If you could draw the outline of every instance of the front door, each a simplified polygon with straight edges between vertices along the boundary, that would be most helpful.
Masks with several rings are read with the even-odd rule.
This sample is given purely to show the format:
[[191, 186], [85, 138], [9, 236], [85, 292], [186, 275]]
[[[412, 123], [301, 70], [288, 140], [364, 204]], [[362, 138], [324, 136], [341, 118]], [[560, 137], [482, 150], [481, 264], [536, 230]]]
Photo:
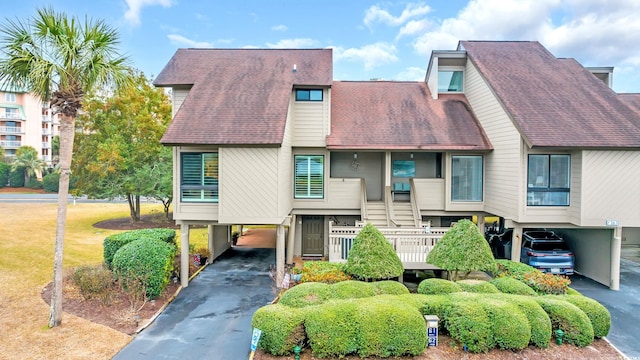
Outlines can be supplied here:
[[324, 256], [324, 216], [302, 216], [302, 256]]

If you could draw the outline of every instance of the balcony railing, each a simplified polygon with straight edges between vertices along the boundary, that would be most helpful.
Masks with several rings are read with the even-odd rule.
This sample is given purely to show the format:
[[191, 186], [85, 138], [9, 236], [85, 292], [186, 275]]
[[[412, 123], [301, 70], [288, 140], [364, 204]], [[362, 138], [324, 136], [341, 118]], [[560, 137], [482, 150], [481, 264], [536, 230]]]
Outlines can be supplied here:
[[5, 148], [19, 148], [21, 145], [21, 141], [9, 140], [0, 140], [0, 146], [4, 147]]
[[42, 115], [42, 122], [49, 123], [52, 121], [51, 117], [47, 115]]
[[52, 135], [52, 133], [51, 129], [44, 129], [43, 127], [42, 131], [42, 135], [44, 135], [48, 136]]
[[20, 113], [6, 112], [2, 112], [4, 113], [0, 113], [0, 118], [5, 119], [21, 119], [21, 117]]
[[24, 133], [24, 132], [21, 127], [1, 126], [0, 127], [0, 133], [4, 133], [17, 134]]
[[46, 162], [50, 162], [51, 160], [51, 155], [42, 155], [42, 160], [44, 160]]
[[51, 143], [49, 142], [42, 142], [42, 147], [43, 149], [47, 149], [51, 148]]

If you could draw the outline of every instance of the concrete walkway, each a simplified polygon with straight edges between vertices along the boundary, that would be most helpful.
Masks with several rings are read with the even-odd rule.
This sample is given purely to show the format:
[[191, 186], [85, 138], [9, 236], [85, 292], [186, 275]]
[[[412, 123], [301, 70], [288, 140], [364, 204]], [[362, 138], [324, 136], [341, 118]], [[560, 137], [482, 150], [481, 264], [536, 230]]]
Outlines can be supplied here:
[[113, 359], [244, 359], [248, 357], [252, 335], [251, 321], [253, 313], [259, 308], [270, 303], [274, 297], [271, 287], [272, 281], [269, 275], [270, 266], [275, 266], [275, 250], [267, 248], [249, 248], [233, 247], [201, 272], [192, 281], [151, 325], [134, 338], [132, 342], [119, 352]]

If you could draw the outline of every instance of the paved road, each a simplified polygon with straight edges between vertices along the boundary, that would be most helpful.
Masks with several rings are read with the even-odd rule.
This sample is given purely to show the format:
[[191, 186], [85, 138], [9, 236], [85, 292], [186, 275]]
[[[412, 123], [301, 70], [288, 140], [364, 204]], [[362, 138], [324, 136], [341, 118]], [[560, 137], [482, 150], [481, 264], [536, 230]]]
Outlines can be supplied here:
[[271, 279], [268, 274], [270, 265], [275, 263], [275, 249], [252, 249], [234, 248], [224, 254], [212, 264], [208, 266], [191, 282], [150, 326], [134, 338], [132, 342], [119, 352], [113, 359], [117, 360], [146, 359], [246, 359], [250, 351], [251, 335], [251, 319], [255, 310], [271, 302], [274, 297], [271, 288]]
[[638, 332], [640, 328], [640, 264], [626, 259], [621, 259], [620, 291], [612, 291], [607, 287], [585, 277], [577, 275], [571, 277], [573, 287], [584, 295], [597, 300], [609, 310], [612, 320], [612, 326], [609, 334], [606, 338], [629, 358], [640, 358], [640, 344]]

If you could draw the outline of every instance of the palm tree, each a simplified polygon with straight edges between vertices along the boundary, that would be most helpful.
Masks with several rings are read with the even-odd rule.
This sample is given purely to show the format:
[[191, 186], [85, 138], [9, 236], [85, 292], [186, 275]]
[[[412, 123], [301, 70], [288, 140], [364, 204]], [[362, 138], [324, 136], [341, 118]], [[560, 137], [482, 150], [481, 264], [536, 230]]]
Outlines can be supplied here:
[[17, 171], [19, 168], [24, 169], [25, 185], [28, 184], [30, 177], [38, 174], [39, 173], [41, 174], [43, 170], [46, 165], [46, 162], [39, 158], [37, 151], [34, 147], [28, 146], [21, 146], [16, 152], [16, 156], [14, 160], [11, 165], [13, 171]]
[[54, 273], [49, 326], [53, 327], [61, 325], [62, 315], [63, 249], [67, 207], [67, 201], [74, 134], [75, 120], [82, 105], [85, 94], [101, 86], [113, 86], [117, 88], [130, 83], [130, 74], [126, 58], [119, 54], [116, 48], [119, 36], [116, 30], [101, 20], [70, 18], [64, 13], [55, 11], [51, 8], [39, 8], [36, 16], [25, 21], [9, 20], [0, 26], [0, 82], [25, 88], [37, 95], [44, 103], [48, 102], [55, 112], [61, 114], [60, 125], [60, 173], [54, 261]]

